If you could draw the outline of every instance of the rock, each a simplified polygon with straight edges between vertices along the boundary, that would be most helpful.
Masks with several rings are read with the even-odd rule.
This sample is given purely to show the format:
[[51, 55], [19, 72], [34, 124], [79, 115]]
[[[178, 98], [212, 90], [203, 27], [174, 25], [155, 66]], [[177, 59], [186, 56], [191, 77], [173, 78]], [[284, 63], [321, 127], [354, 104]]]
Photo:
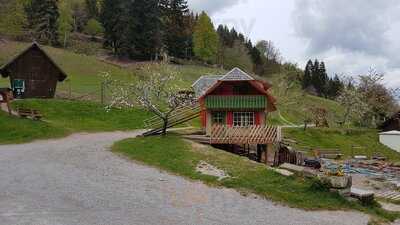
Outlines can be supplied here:
[[354, 156], [354, 159], [359, 160], [366, 160], [369, 158], [366, 156], [361, 155], [358, 155]]
[[374, 192], [366, 190], [364, 190], [356, 188], [351, 188], [351, 196], [360, 200], [362, 204], [366, 205], [370, 205], [374, 200]]
[[305, 167], [295, 165], [286, 163], [283, 164], [279, 167], [282, 169], [283, 169], [291, 171], [297, 173], [303, 173], [305, 171]]
[[294, 173], [284, 169], [274, 169], [274, 171], [282, 175], [287, 177], [295, 175], [294, 174]]
[[217, 177], [219, 181], [220, 180], [230, 177], [230, 176], [225, 173], [224, 171], [217, 168], [212, 165], [211, 165], [206, 162], [202, 161], [201, 160], [197, 166], [196, 171], [202, 174]]
[[346, 189], [351, 187], [352, 185], [352, 178], [349, 176], [334, 176], [320, 175], [319, 177], [322, 183], [326, 185], [330, 188], [337, 189]]
[[400, 212], [400, 205], [384, 202], [379, 201], [379, 203], [382, 207], [384, 209], [388, 211], [395, 212]]

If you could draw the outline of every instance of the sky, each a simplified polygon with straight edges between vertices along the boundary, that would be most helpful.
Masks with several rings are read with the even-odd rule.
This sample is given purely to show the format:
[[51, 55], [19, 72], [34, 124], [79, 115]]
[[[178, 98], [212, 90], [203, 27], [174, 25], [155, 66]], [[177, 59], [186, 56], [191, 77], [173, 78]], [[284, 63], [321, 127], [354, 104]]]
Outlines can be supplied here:
[[251, 38], [254, 43], [260, 40], [271, 40], [280, 50], [285, 61], [297, 63], [302, 69], [309, 59], [319, 59], [326, 63], [329, 75], [337, 74], [356, 77], [361, 74], [365, 74], [372, 68], [385, 75], [385, 84], [390, 87], [400, 88], [400, 24], [400, 1], [395, 0], [313, 0], [199, 0], [188, 0], [189, 6], [192, 10], [199, 12], [204, 10], [212, 17], [214, 25], [225, 24], [238, 30]]

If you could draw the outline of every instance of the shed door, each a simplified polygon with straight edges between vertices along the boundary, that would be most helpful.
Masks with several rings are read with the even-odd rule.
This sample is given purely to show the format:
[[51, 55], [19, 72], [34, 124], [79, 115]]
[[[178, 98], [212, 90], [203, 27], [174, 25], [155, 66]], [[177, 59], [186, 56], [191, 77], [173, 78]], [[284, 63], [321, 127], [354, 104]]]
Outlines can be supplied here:
[[22, 97], [25, 92], [25, 80], [21, 79], [14, 79], [12, 83], [12, 89], [13, 91], [15, 96], [18, 97]]

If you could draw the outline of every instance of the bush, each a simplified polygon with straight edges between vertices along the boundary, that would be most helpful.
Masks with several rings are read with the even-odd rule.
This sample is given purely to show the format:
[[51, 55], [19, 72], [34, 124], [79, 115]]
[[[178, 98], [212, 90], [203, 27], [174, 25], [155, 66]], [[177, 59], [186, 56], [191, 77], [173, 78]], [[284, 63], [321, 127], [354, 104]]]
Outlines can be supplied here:
[[104, 31], [103, 27], [102, 27], [101, 23], [94, 19], [90, 19], [84, 29], [84, 33], [89, 35], [94, 36], [101, 35]]

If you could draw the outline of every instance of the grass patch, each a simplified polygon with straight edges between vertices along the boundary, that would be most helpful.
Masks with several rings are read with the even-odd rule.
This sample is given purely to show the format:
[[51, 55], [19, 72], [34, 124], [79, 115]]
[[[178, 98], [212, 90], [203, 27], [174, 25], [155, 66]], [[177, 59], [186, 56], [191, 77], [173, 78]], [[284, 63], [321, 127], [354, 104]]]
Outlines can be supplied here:
[[25, 100], [21, 101], [16, 101], [13, 103], [13, 107], [31, 108], [39, 110], [45, 118], [42, 119], [57, 127], [63, 127], [71, 132], [84, 131], [103, 131], [126, 130], [140, 129], [143, 128], [143, 121], [151, 116], [151, 114], [141, 109], [126, 109], [122, 110], [118, 109], [112, 109], [111, 111], [107, 112], [103, 106], [94, 102], [82, 101], [49, 100], [48, 100]]
[[20, 107], [40, 110], [43, 115], [43, 121], [34, 121], [27, 119], [22, 119], [9, 116], [2, 112], [0, 115], [0, 144], [11, 143], [17, 143], [28, 142], [37, 139], [45, 139], [65, 136], [75, 132], [92, 132], [143, 129], [143, 121], [152, 115], [146, 111], [139, 109], [122, 110], [116, 109], [107, 112], [103, 106], [97, 103], [82, 101], [46, 100], [21, 100], [13, 102], [13, 108]]
[[[284, 177], [267, 168], [263, 165], [252, 162], [244, 158], [222, 151], [216, 150], [210, 147], [199, 147], [183, 140], [178, 136], [174, 135], [170, 135], [165, 137], [153, 137], [129, 139], [115, 143], [112, 148], [113, 152], [120, 153], [134, 160], [136, 160], [194, 180], [200, 180], [212, 185], [221, 186], [229, 188], [233, 188], [240, 191], [255, 193], [274, 201], [283, 203], [289, 206], [312, 210], [317, 209], [337, 210], [356, 209], [387, 219], [393, 220], [399, 215], [388, 213], [375, 206], [367, 208], [355, 203], [351, 203], [336, 194], [330, 193], [320, 186], [313, 179], [297, 177]], [[201, 159], [225, 171], [233, 178], [229, 178], [219, 181], [214, 177], [202, 175], [195, 171], [196, 166]]]
[[[340, 129], [328, 128], [324, 129], [310, 128], [305, 131], [303, 129], [293, 128], [283, 130], [286, 138], [295, 139], [298, 143], [296, 147], [302, 149], [325, 148], [331, 148], [340, 149], [346, 157], [350, 157], [353, 155], [365, 155], [370, 157], [376, 154], [384, 155], [386, 157], [391, 161], [400, 162], [400, 154], [379, 143], [379, 138], [378, 131], [373, 129]], [[356, 146], [356, 149], [351, 147]]]
[[45, 122], [35, 121], [10, 117], [4, 112], [0, 111], [0, 144], [7, 144], [28, 142], [33, 140], [40, 139], [44, 139], [61, 137], [67, 134], [66, 130], [62, 128], [55, 127]]

